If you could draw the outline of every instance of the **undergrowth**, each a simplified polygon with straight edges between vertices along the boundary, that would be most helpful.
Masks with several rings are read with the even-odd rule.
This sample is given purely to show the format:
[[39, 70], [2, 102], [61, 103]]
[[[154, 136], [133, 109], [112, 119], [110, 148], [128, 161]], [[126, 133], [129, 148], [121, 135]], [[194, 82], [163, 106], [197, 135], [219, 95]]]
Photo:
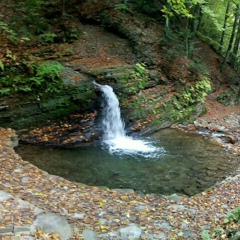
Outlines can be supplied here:
[[211, 86], [210, 82], [207, 77], [203, 77], [202, 79], [198, 81], [194, 84], [187, 86], [170, 101], [168, 102], [164, 105], [165, 109], [172, 109], [169, 111], [169, 115], [172, 119], [177, 121], [189, 118], [195, 110], [195, 106], [199, 103], [203, 103], [206, 99], [206, 97], [211, 90]]
[[236, 208], [227, 214], [225, 218], [224, 222], [222, 226], [218, 228], [216, 228], [211, 232], [204, 230], [202, 233], [202, 239], [204, 240], [223, 239], [236, 239], [234, 240], [240, 239], [240, 233], [239, 229], [240, 219], [240, 207]]
[[8, 95], [16, 93], [24, 93], [28, 92], [35, 93], [39, 95], [46, 93], [56, 93], [62, 90], [64, 86], [62, 81], [60, 77], [60, 74], [64, 67], [58, 62], [44, 62], [39, 65], [35, 63], [24, 62], [24, 66], [13, 66], [9, 67], [0, 73], [1, 76], [0, 81], [0, 95]]

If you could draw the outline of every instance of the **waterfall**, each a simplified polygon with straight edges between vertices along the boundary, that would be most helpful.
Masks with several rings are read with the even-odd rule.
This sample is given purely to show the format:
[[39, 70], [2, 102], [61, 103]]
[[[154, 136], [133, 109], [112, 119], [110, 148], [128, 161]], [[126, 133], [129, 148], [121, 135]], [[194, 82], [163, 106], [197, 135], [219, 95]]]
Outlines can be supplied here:
[[118, 99], [111, 86], [98, 84], [94, 81], [95, 86], [102, 92], [105, 103], [103, 111], [102, 128], [103, 126], [103, 143], [108, 146], [111, 153], [132, 154], [143, 154], [155, 152], [157, 148], [153, 146], [148, 142], [143, 140], [134, 139], [126, 135], [124, 128], [124, 122], [122, 121], [120, 108]]
[[112, 87], [111, 87], [107, 85], [102, 85], [101, 88], [100, 88], [103, 94], [106, 104], [104, 110], [104, 115], [102, 123], [103, 127], [103, 139], [106, 140], [112, 140], [117, 138], [126, 137], [125, 131], [124, 128], [124, 124], [121, 118], [121, 114], [119, 104], [118, 98], [117, 97], [113, 91]]

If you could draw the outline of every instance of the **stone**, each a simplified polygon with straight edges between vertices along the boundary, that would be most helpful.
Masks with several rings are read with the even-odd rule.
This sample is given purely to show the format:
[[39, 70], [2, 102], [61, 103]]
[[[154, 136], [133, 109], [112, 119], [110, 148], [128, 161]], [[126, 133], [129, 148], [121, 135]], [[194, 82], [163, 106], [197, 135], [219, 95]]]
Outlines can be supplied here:
[[127, 239], [139, 239], [142, 233], [141, 229], [135, 225], [133, 224], [119, 230], [119, 233], [122, 238]]
[[167, 197], [168, 200], [177, 201], [181, 201], [181, 197], [179, 196], [175, 193]]
[[47, 214], [42, 214], [38, 216], [34, 223], [32, 227], [35, 227], [35, 229], [43, 229], [43, 232], [48, 233], [54, 233], [59, 234], [59, 235], [61, 238], [61, 240], [68, 240], [72, 235], [72, 231], [69, 224], [68, 223], [65, 218], [62, 217], [56, 214], [49, 213]]
[[13, 198], [14, 197], [10, 194], [1, 190], [0, 191], [0, 202], [8, 200]]
[[189, 239], [195, 239], [196, 235], [194, 231], [190, 230], [187, 230], [183, 231], [183, 237]]
[[12, 233], [13, 231], [13, 226], [8, 227], [0, 228], [0, 236], [1, 234]]
[[113, 189], [111, 190], [116, 191], [120, 193], [134, 193], [134, 190], [132, 189]]
[[29, 233], [29, 235], [31, 230], [30, 227], [26, 226], [14, 226], [14, 233]]
[[168, 222], [164, 222], [159, 224], [159, 228], [168, 230], [169, 232], [172, 228]]
[[84, 240], [97, 240], [98, 238], [98, 236], [94, 231], [90, 230], [83, 230], [83, 234]]
[[185, 188], [184, 191], [188, 196], [192, 196], [197, 193], [197, 191], [196, 186], [192, 186]]
[[75, 219], [84, 219], [85, 215], [84, 213], [78, 214], [80, 213], [73, 213], [75, 214], [71, 214], [71, 217]]

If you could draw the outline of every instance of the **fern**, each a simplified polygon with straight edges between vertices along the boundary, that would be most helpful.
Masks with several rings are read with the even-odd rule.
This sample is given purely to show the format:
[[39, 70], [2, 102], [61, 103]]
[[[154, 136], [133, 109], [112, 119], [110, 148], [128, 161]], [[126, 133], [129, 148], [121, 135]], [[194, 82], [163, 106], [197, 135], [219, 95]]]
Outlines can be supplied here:
[[36, 76], [42, 78], [44, 78], [54, 80], [60, 77], [60, 73], [62, 69], [63, 71], [63, 67], [60, 63], [56, 62], [45, 62], [40, 65], [39, 66], [37, 70]]

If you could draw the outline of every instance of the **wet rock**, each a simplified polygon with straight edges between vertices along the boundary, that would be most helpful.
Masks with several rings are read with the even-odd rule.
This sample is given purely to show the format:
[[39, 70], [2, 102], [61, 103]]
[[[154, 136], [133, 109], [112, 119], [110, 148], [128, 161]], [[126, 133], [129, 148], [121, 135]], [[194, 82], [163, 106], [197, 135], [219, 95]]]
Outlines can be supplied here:
[[168, 200], [177, 201], [181, 201], [181, 197], [179, 196], [175, 193], [167, 197]]
[[134, 193], [134, 190], [132, 189], [113, 189], [111, 190], [116, 191], [120, 193]]
[[50, 214], [42, 214], [38, 216], [34, 223], [32, 227], [38, 229], [43, 229], [43, 232], [48, 233], [54, 233], [59, 234], [59, 235], [61, 238], [61, 240], [68, 240], [72, 235], [72, 231], [67, 221], [62, 217], [56, 214], [48, 213]]
[[217, 169], [217, 167], [215, 166], [208, 166], [207, 169], [211, 171], [216, 171]]
[[197, 187], [198, 186], [203, 186], [207, 185], [207, 182], [200, 179], [196, 180]]
[[193, 237], [197, 237], [196, 236], [195, 232], [190, 230], [185, 230], [187, 231], [183, 231], [183, 237], [189, 239], [196, 239]]
[[209, 170], [207, 170], [206, 174], [208, 175], [206, 176], [211, 176], [217, 174], [213, 171]]
[[135, 225], [128, 225], [130, 226], [120, 229], [119, 232], [120, 236], [125, 239], [139, 239], [142, 233], [141, 229]]
[[84, 240], [97, 240], [98, 238], [98, 236], [94, 231], [90, 230], [84, 230], [83, 233]]
[[213, 137], [211, 139], [210, 137], [210, 142], [217, 145], [221, 145], [223, 142], [221, 138]]
[[228, 166], [222, 165], [220, 166], [218, 166], [218, 170], [225, 171], [228, 169]]
[[167, 231], [171, 231], [172, 228], [168, 222], [164, 222], [159, 224], [159, 228], [169, 230]]
[[237, 141], [238, 143], [238, 141], [237, 137], [231, 135], [227, 135], [224, 139], [224, 142], [227, 143], [235, 144]]
[[188, 196], [192, 196], [198, 192], [196, 188], [196, 186], [192, 186], [185, 188], [184, 191]]

